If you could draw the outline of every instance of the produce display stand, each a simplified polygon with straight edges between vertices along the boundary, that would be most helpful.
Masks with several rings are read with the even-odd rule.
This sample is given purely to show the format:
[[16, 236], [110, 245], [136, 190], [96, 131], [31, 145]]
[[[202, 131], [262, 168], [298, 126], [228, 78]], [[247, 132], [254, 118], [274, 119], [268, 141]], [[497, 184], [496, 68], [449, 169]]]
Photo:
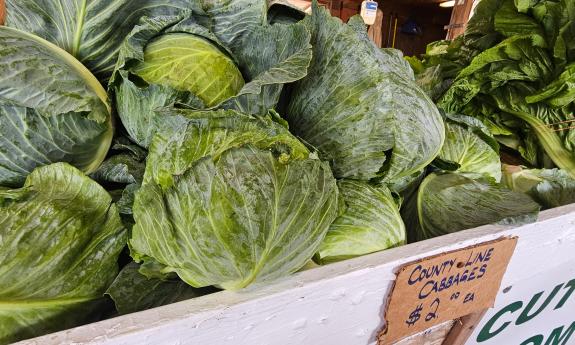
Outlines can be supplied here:
[[[54, 345], [58, 344], [155, 345], [219, 344], [272, 345], [305, 344], [332, 345], [376, 344], [379, 333], [384, 325], [384, 310], [399, 267], [415, 260], [506, 237], [518, 237], [517, 246], [504, 276], [494, 308], [487, 310], [484, 316], [478, 314], [447, 322], [395, 343], [403, 345], [425, 344], [434, 345], [476, 344], [503, 345], [575, 344], [575, 271], [575, 204], [542, 212], [537, 222], [520, 226], [491, 225], [464, 231], [342, 262], [304, 271], [268, 285], [250, 288], [237, 292], [226, 291], [100, 322], [24, 341], [17, 344]], [[491, 337], [479, 343], [477, 333], [485, 328]]]
[[[517, 238], [517, 244], [504, 274], [496, 298], [488, 302], [494, 307], [452, 319], [392, 343], [400, 345], [552, 345], [575, 345], [575, 229], [575, 204], [541, 212], [536, 222], [523, 225], [487, 225], [333, 264], [312, 268], [261, 286], [253, 286], [240, 291], [224, 291], [132, 314], [125, 315], [16, 343], [34, 345], [94, 344], [113, 345], [195, 345], [199, 344], [220, 345], [291, 345], [295, 344], [334, 345], [378, 344], [382, 330], [386, 327], [386, 309], [395, 285], [398, 272], [405, 265], [427, 258], [507, 238]], [[5, 13], [4, 0], [0, 0], [0, 25], [4, 23]]]

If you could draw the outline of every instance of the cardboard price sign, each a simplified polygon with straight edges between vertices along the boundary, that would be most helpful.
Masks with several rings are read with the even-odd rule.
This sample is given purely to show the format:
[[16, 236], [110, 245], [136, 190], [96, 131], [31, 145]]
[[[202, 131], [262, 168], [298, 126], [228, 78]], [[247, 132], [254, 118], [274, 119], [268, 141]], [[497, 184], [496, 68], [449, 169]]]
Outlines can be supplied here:
[[379, 345], [391, 344], [405, 337], [418, 333], [438, 324], [492, 307], [499, 290], [502, 279], [517, 244], [517, 237], [501, 239], [423, 259], [406, 265], [399, 270], [393, 291], [390, 295], [385, 314], [386, 325], [379, 337]]

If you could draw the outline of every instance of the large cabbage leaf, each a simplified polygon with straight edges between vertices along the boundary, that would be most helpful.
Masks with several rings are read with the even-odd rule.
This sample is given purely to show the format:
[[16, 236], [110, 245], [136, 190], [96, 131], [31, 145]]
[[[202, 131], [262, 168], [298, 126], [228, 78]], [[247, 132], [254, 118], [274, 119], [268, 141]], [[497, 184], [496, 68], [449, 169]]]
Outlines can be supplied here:
[[252, 283], [270, 280], [297, 271], [313, 256], [338, 212], [338, 195], [336, 183], [328, 164], [311, 157], [306, 148], [281, 125], [270, 118], [257, 118], [232, 111], [202, 112], [178, 111], [170, 120], [174, 128], [165, 128], [157, 133], [150, 147], [144, 183], [136, 195], [133, 211], [136, 223], [132, 231], [130, 245], [133, 259], [161, 267], [161, 273], [175, 272], [187, 283], [196, 287], [215, 285], [228, 289], [240, 289]]
[[520, 224], [535, 221], [541, 207], [526, 194], [512, 191], [503, 185], [498, 184], [491, 178], [487, 178], [480, 175], [453, 173], [432, 173], [424, 179], [418, 190], [416, 205], [410, 205], [412, 214], [411, 226], [417, 240], [422, 240], [484, 225], [497, 223], [504, 224]]
[[111, 75], [117, 59], [119, 49], [123, 40], [142, 17], [151, 16], [175, 15], [185, 9], [200, 10], [200, 1], [194, 0], [56, 0], [6, 0], [7, 14], [6, 25], [32, 33], [49, 41], [70, 53], [84, 64], [101, 80], [105, 80]]
[[330, 16], [328, 11], [314, 4], [313, 15], [303, 20], [312, 34], [313, 57], [308, 75], [295, 84], [286, 116], [292, 131], [318, 149], [322, 158], [331, 162], [335, 177], [363, 179], [381, 178], [389, 183], [420, 171], [435, 158], [441, 147], [444, 139], [444, 129], [441, 117], [436, 107], [426, 94], [416, 85], [411, 72], [407, 73], [405, 62], [394, 52], [379, 49], [369, 40], [364, 26], [356, 17], [349, 26]]
[[434, 165], [445, 170], [489, 175], [497, 181], [501, 181], [501, 164], [499, 156], [499, 146], [485, 125], [475, 118], [462, 115], [447, 115], [447, 121], [445, 121], [446, 131], [446, 137], [445, 142], [438, 156], [434, 162]]
[[8, 343], [78, 325], [96, 318], [105, 290], [114, 279], [118, 271], [116, 262], [119, 254], [126, 242], [126, 232], [123, 228], [116, 208], [107, 192], [103, 188], [76, 169], [64, 163], [58, 163], [38, 168], [29, 175], [23, 188], [14, 190], [0, 189], [0, 294], [0, 344]]
[[[147, 149], [158, 125], [158, 109], [174, 105], [195, 109], [217, 108], [234, 109], [251, 114], [264, 115], [278, 103], [284, 84], [296, 81], [305, 76], [311, 58], [310, 35], [303, 24], [280, 24], [270, 25], [265, 22], [266, 5], [261, 8], [243, 0], [233, 0], [220, 11], [211, 11], [209, 23], [187, 12], [179, 16], [147, 18], [128, 36], [120, 52], [117, 68], [110, 85], [115, 95], [119, 115], [132, 140]], [[237, 16], [250, 16], [242, 25], [229, 23], [231, 10], [237, 11]]]
[[342, 260], [375, 252], [405, 244], [406, 240], [405, 227], [399, 212], [399, 206], [387, 187], [383, 185], [373, 186], [366, 182], [345, 179], [338, 182], [338, 186], [346, 206], [345, 212], [333, 222], [315, 258], [322, 263], [327, 263]]
[[148, 278], [139, 272], [140, 266], [133, 262], [124, 267], [105, 293], [114, 300], [117, 311], [121, 314], [126, 314], [161, 306], [201, 296], [211, 292], [216, 289], [197, 289], [190, 286], [181, 280], [173, 279], [162, 280], [155, 278]]
[[506, 166], [504, 170], [504, 181], [508, 187], [515, 191], [527, 193], [545, 208], [552, 208], [575, 203], [575, 179], [563, 170], [557, 169], [524, 169], [520, 167], [512, 166]]
[[112, 141], [113, 131], [112, 118], [106, 92], [95, 78], [84, 66], [63, 50], [42, 39], [11, 28], [0, 27], [0, 119], [0, 185], [9, 186], [20, 186], [28, 175], [35, 167], [61, 161], [68, 162], [87, 173], [93, 172], [104, 159]]

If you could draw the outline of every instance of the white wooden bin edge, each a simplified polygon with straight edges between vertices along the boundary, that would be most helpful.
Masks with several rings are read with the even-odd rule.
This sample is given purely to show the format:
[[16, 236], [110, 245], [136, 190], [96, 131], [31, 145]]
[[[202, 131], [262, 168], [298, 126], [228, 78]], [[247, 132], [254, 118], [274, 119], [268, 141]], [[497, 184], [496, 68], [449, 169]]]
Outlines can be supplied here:
[[[381, 309], [393, 281], [395, 270], [406, 262], [506, 236], [520, 236], [519, 244], [503, 284], [510, 284], [546, 268], [517, 264], [537, 255], [552, 255], [557, 265], [575, 259], [572, 254], [575, 249], [575, 204], [542, 212], [537, 222], [518, 227], [494, 225], [480, 227], [358, 258], [302, 272], [274, 283], [240, 292], [222, 292], [146, 311], [128, 315], [16, 343], [20, 345], [29, 344], [152, 344], [156, 345], [169, 344], [249, 344], [253, 345], [264, 344], [274, 345], [285, 344], [365, 344], [372, 343], [383, 322]], [[354, 320], [337, 320], [353, 314]], [[321, 325], [321, 319], [330, 320], [330, 324]], [[352, 308], [354, 299], [363, 301]], [[522, 266], [528, 266], [529, 270], [522, 270]], [[359, 289], [365, 298], [360, 298]], [[264, 323], [263, 329], [257, 330]]]

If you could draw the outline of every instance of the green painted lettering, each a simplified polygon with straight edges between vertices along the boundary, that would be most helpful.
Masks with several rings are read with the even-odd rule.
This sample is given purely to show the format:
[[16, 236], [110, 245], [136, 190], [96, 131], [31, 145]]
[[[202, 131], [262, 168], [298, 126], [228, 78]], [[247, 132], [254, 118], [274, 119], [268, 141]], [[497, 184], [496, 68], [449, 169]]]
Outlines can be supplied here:
[[509, 313], [513, 313], [521, 309], [523, 305], [522, 301], [517, 301], [510, 304], [503, 308], [494, 315], [484, 326], [481, 330], [477, 337], [477, 342], [483, 342], [488, 340], [500, 333], [507, 327], [513, 322], [508, 321], [503, 323], [499, 328], [493, 331], [491, 329], [495, 324], [504, 314]]
[[557, 309], [561, 308], [567, 302], [574, 291], [575, 289], [575, 279], [574, 279], [570, 281], [564, 286], [569, 289], [568, 290], [560, 301], [554, 309], [556, 310]]
[[553, 330], [551, 334], [545, 343], [545, 345], [567, 345], [569, 340], [575, 331], [575, 322], [573, 322], [565, 332], [563, 332], [564, 326], [559, 327]]
[[531, 311], [542, 295], [543, 295], [544, 291], [538, 293], [533, 296], [528, 304], [522, 312], [518, 318], [515, 323], [516, 325], [520, 325], [531, 320], [541, 313], [549, 304], [554, 298], [561, 289], [564, 284], [559, 284], [554, 288], [550, 294], [541, 305], [535, 312], [531, 313]]
[[536, 335], [526, 340], [519, 345], [541, 345], [544, 339], [543, 335]]

